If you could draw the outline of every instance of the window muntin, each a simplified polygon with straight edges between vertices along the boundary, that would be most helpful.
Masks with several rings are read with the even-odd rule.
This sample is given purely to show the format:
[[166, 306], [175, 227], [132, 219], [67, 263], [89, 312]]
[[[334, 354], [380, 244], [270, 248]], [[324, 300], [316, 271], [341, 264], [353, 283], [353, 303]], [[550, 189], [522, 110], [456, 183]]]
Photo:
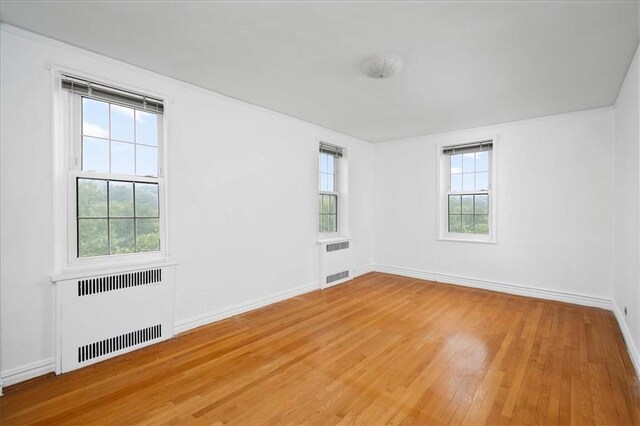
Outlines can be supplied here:
[[447, 147], [444, 151], [445, 159], [447, 166], [447, 190], [445, 203], [446, 207], [446, 228], [448, 234], [472, 234], [489, 236], [491, 232], [491, 187], [491, 157], [493, 143], [490, 141], [473, 146]]
[[78, 145], [79, 169], [75, 172], [76, 232], [76, 258], [158, 252], [161, 247], [159, 156], [160, 143], [160, 114], [117, 103], [80, 95], [77, 109], [80, 138]]
[[338, 182], [338, 159], [342, 152], [336, 148], [332, 149], [326, 149], [323, 151], [321, 144], [321, 150], [319, 154], [319, 232], [324, 234], [329, 233], [337, 233], [339, 228], [338, 217], [338, 203], [339, 199]]

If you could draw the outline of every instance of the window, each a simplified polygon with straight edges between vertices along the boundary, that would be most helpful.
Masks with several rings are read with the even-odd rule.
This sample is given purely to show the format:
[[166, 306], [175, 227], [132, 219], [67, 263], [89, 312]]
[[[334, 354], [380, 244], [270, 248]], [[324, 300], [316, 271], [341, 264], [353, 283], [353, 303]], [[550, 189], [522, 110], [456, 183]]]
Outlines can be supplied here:
[[343, 154], [342, 148], [340, 148], [321, 143], [319, 157], [319, 232], [324, 234], [331, 233], [337, 233], [339, 229], [339, 218], [338, 214], [339, 208], [338, 171], [339, 161]]
[[442, 147], [441, 160], [441, 174], [442, 178], [441, 193], [441, 238], [477, 241], [493, 241], [495, 237], [493, 215], [492, 181], [493, 177], [492, 167], [493, 141], [488, 140], [468, 144]]
[[162, 247], [161, 216], [161, 190], [162, 180], [160, 162], [162, 143], [162, 102], [155, 99], [67, 76], [62, 77], [62, 87], [70, 91], [72, 122], [71, 136], [74, 166], [70, 173], [75, 215], [74, 219], [75, 247], [70, 250], [76, 258], [158, 252]]

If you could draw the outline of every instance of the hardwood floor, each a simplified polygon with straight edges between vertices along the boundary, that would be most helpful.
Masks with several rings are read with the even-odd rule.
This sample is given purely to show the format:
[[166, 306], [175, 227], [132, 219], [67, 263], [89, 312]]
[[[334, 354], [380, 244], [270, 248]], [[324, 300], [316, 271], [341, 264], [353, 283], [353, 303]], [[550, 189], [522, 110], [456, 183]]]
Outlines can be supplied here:
[[301, 424], [401, 424], [640, 424], [640, 387], [614, 316], [608, 311], [374, 273], [327, 290], [310, 293], [185, 333], [178, 338], [58, 377], [46, 377], [9, 387], [0, 401], [0, 424], [83, 424]]

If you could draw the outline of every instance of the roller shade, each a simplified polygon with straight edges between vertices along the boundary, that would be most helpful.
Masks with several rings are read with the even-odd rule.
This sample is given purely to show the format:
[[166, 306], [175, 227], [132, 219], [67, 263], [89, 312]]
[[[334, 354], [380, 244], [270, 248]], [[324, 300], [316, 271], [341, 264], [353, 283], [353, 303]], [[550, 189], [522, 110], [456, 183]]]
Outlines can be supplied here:
[[320, 143], [319, 152], [331, 155], [335, 157], [342, 157], [343, 155], [343, 150], [342, 148], [327, 144], [323, 143]]
[[154, 113], [164, 113], [163, 101], [158, 99], [141, 94], [123, 90], [102, 84], [66, 75], [62, 75], [62, 88], [71, 92], [97, 99], [121, 104]]
[[469, 152], [487, 151], [492, 150], [493, 144], [493, 140], [488, 140], [484, 141], [476, 142], [469, 144], [451, 146], [443, 147], [443, 154], [453, 155], [454, 154], [459, 154]]

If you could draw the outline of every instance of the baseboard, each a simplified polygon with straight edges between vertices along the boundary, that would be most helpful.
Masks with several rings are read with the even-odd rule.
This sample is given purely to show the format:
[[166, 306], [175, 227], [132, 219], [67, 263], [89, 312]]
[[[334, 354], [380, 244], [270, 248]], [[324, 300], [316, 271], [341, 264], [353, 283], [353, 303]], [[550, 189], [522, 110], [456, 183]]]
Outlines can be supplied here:
[[375, 271], [374, 266], [376, 265], [372, 264], [368, 264], [368, 265], [361, 266], [353, 269], [353, 277], [355, 278], [362, 275]]
[[624, 339], [631, 359], [635, 369], [637, 375], [640, 377], [640, 352], [624, 318], [624, 316], [618, 305], [613, 300], [612, 305], [612, 310], [615, 316]]
[[585, 306], [596, 307], [609, 310], [612, 310], [611, 300], [603, 298], [553, 290], [532, 287], [515, 284], [511, 284], [451, 275], [434, 273], [425, 271], [385, 265], [375, 264], [372, 268], [378, 272], [386, 273], [449, 284], [458, 285], [495, 291], [505, 293], [550, 300], [565, 302]]
[[44, 360], [38, 361], [18, 367], [8, 370], [2, 372], [2, 386], [5, 387], [27, 380], [55, 371], [55, 358], [49, 358]]
[[177, 334], [227, 318], [253, 310], [309, 292], [320, 289], [318, 283], [314, 283], [294, 288], [266, 297], [256, 299], [229, 307], [224, 308], [183, 320], [177, 322], [174, 328], [174, 333]]

